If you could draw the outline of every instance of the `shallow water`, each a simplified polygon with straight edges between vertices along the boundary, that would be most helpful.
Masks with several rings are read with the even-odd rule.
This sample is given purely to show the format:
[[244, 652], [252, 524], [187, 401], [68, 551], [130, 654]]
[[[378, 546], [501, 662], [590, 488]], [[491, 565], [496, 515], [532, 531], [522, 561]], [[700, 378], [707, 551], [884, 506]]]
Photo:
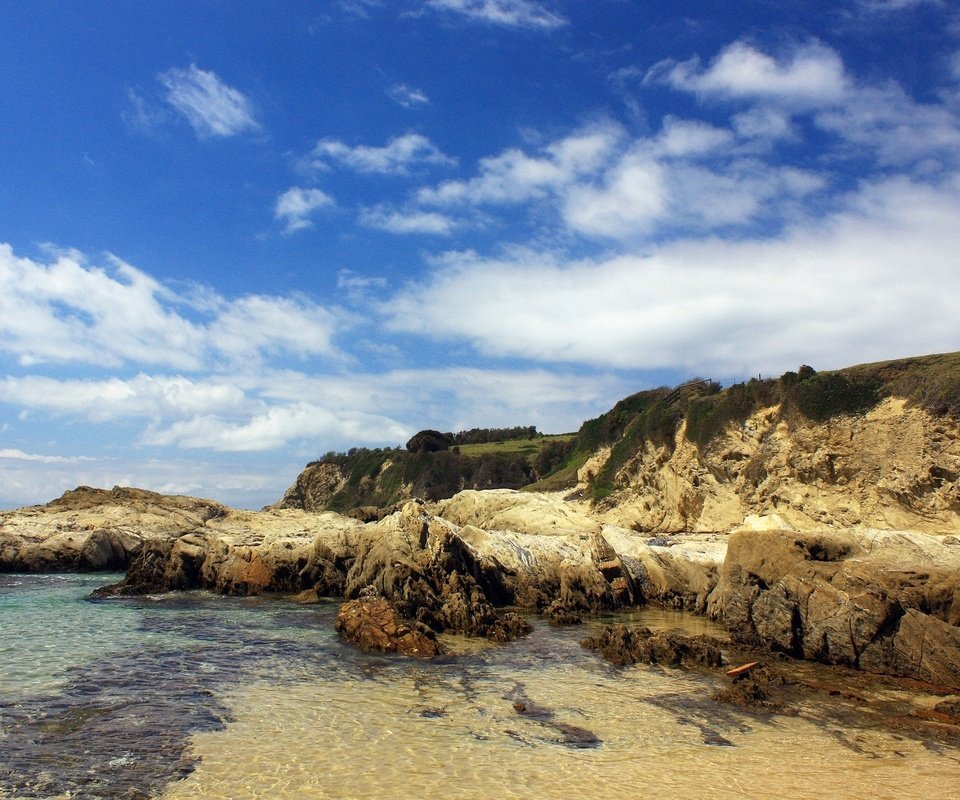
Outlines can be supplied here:
[[[185, 593], [147, 599], [94, 602], [83, 599], [103, 576], [0, 576], [0, 670], [0, 796], [27, 798], [257, 798], [498, 797], [572, 798], [577, 797], [740, 798], [747, 795], [795, 798], [951, 798], [960, 795], [960, 752], [933, 748], [889, 733], [818, 725], [799, 717], [756, 717], [711, 702], [711, 678], [652, 667], [614, 668], [577, 644], [591, 627], [555, 629], [538, 621], [532, 636], [504, 647], [448, 638], [457, 655], [432, 663], [366, 655], [341, 644], [333, 631], [336, 604], [302, 607], [285, 601]], [[670, 612], [639, 611], [627, 621], [715, 633], [708, 621]]]

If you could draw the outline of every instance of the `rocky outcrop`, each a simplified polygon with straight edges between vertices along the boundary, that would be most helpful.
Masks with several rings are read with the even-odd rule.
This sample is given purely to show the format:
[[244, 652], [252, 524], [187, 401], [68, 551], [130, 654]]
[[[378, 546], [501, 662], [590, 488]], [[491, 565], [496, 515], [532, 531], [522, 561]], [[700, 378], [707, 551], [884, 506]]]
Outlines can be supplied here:
[[236, 511], [208, 501], [119, 488], [108, 491], [81, 488], [47, 505], [0, 515], [0, 570], [30, 570], [128, 568], [124, 581], [101, 592], [106, 596], [196, 588], [241, 595], [275, 592], [359, 599], [371, 586], [412, 630], [448, 631], [505, 641], [529, 629], [523, 617], [501, 610], [512, 605], [540, 612], [556, 623], [575, 623], [583, 614], [648, 602], [706, 613], [725, 623], [734, 641], [807, 659], [960, 687], [960, 537], [864, 529], [812, 532], [742, 529], [731, 534], [699, 533], [650, 535], [606, 522], [583, 503], [554, 494], [470, 491], [433, 505], [410, 500], [400, 510], [370, 523], [332, 513], [312, 514], [296, 510]]
[[80, 487], [47, 504], [0, 513], [0, 571], [44, 572], [122, 570], [149, 544], [171, 540], [183, 534], [203, 528], [207, 522], [221, 518], [229, 512], [226, 507], [213, 501], [181, 496], [162, 495], [148, 490], [119, 487], [108, 490]]
[[[740, 424], [731, 424], [703, 449], [686, 439], [684, 426], [668, 444], [648, 442], [617, 472], [615, 493], [603, 502], [603, 520], [621, 527], [654, 532], [730, 531], [745, 527], [815, 530], [863, 527], [943, 533], [960, 530], [960, 426], [954, 417], [937, 417], [898, 398], [888, 398], [867, 413], [835, 417], [821, 424], [784, 414], [779, 405], [760, 410]], [[581, 477], [588, 478], [601, 467], [598, 460]]]
[[342, 489], [346, 482], [346, 478], [342, 473], [338, 465], [333, 463], [315, 463], [307, 466], [298, 476], [295, 482], [278, 502], [267, 509], [297, 509], [313, 512], [319, 512], [325, 509], [333, 496]]
[[372, 596], [345, 602], [340, 608], [335, 626], [342, 638], [364, 650], [425, 658], [436, 656], [443, 652], [434, 632], [425, 626], [404, 621], [395, 607], [384, 598]]
[[631, 581], [635, 595], [638, 599], [664, 606], [702, 613], [706, 611], [709, 596], [716, 586], [727, 549], [727, 536], [716, 534], [687, 534], [647, 537], [632, 531], [607, 525], [603, 530], [603, 538], [617, 555]]
[[344, 594], [352, 599], [371, 589], [394, 605], [402, 617], [415, 620], [435, 631], [448, 631], [506, 641], [529, 630], [528, 624], [515, 614], [499, 615], [493, 606], [507, 604], [512, 599], [504, 584], [496, 560], [477, 551], [460, 536], [456, 527], [442, 519], [427, 514], [421, 502], [411, 501], [399, 512], [367, 528], [359, 540], [356, 557], [346, 577]]
[[177, 589], [204, 588], [223, 594], [246, 595], [276, 592], [298, 592], [310, 589], [320, 595], [343, 596], [346, 574], [356, 554], [362, 523], [354, 519], [331, 513], [313, 514], [289, 510], [254, 512], [233, 510], [179, 535], [155, 538], [147, 544], [131, 563], [123, 582], [100, 590], [103, 596], [153, 593]]
[[753, 646], [769, 647], [796, 657], [960, 687], [960, 550], [960, 539], [883, 531], [796, 533], [777, 531], [740, 531], [730, 536], [720, 580], [709, 600], [709, 613], [723, 621], [734, 640]]

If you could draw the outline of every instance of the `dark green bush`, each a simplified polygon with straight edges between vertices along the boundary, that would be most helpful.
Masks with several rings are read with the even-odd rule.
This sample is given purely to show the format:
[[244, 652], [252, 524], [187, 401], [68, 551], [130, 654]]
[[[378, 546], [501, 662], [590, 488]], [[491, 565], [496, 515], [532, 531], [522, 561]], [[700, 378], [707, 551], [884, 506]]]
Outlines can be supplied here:
[[867, 375], [849, 378], [838, 372], [830, 372], [816, 374], [796, 384], [789, 396], [794, 407], [807, 418], [813, 421], [822, 422], [839, 415], [860, 413], [874, 407], [881, 399], [882, 382], [875, 377]]

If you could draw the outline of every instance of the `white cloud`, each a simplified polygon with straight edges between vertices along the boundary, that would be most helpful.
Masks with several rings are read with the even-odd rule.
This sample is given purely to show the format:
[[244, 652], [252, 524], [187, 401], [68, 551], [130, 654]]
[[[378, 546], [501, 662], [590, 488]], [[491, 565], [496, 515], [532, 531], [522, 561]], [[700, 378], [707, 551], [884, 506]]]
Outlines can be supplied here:
[[158, 80], [166, 90], [168, 103], [185, 117], [200, 137], [231, 136], [259, 128], [249, 99], [239, 91], [222, 82], [215, 73], [199, 69], [195, 64], [186, 69], [173, 68], [158, 75]]
[[697, 58], [684, 62], [664, 61], [654, 66], [647, 74], [647, 82], [664, 82], [673, 87], [707, 96], [716, 95], [724, 97], [772, 100], [800, 106], [831, 104], [841, 99], [847, 87], [843, 64], [836, 52], [819, 42], [811, 42], [795, 48], [786, 59], [778, 60], [746, 43], [738, 42], [729, 46], [705, 69]]
[[235, 413], [249, 405], [245, 392], [236, 383], [224, 378], [191, 379], [181, 376], [153, 376], [141, 373], [131, 378], [83, 379], [59, 379], [36, 375], [0, 378], [0, 401], [11, 404], [61, 415], [77, 415], [94, 422], [104, 422], [117, 419], [156, 418], [211, 413]]
[[312, 227], [311, 215], [318, 209], [330, 208], [336, 205], [334, 199], [319, 189], [311, 188], [292, 187], [279, 196], [276, 202], [274, 212], [275, 218], [285, 223], [285, 232], [291, 233]]
[[894, 83], [879, 87], [864, 87], [848, 93], [843, 104], [819, 111], [815, 117], [816, 124], [824, 130], [836, 134], [858, 154], [869, 153], [882, 165], [902, 166], [931, 159], [939, 160], [940, 166], [960, 164], [960, 121], [956, 112], [945, 105], [918, 104]]
[[429, 98], [422, 89], [410, 87], [402, 83], [392, 85], [388, 92], [388, 96], [404, 108], [413, 108], [430, 104]]
[[622, 129], [615, 124], [607, 123], [590, 127], [548, 145], [536, 156], [530, 156], [517, 149], [510, 149], [496, 156], [484, 158], [480, 162], [477, 177], [464, 181], [450, 181], [420, 190], [417, 195], [418, 202], [431, 205], [518, 203], [540, 198], [598, 170], [609, 158], [624, 135]]
[[368, 227], [398, 234], [413, 234], [450, 235], [456, 227], [456, 223], [452, 218], [436, 212], [419, 210], [407, 211], [397, 211], [382, 207], [375, 207], [362, 210], [359, 216], [360, 223]]
[[192, 298], [180, 297], [142, 271], [114, 257], [109, 257], [110, 269], [91, 265], [76, 251], [54, 251], [50, 264], [15, 256], [10, 245], [0, 244], [0, 352], [9, 353], [25, 366], [41, 363], [85, 363], [109, 368], [127, 364], [158, 365], [179, 370], [196, 371], [237, 360], [256, 363], [267, 356], [286, 355], [340, 359], [332, 340], [340, 328], [350, 324], [350, 318], [339, 310], [325, 308], [304, 297], [250, 296], [229, 300], [211, 291], [194, 292], [197, 302], [191, 306]]
[[47, 361], [69, 362], [75, 360], [114, 366], [127, 360], [161, 364], [189, 370], [198, 367], [202, 359], [203, 333], [198, 326], [182, 317], [171, 308], [173, 296], [148, 275], [116, 259], [111, 259], [113, 270], [87, 265], [81, 254], [71, 251], [56, 252], [52, 263], [44, 264], [15, 256], [9, 245], [0, 245], [0, 350], [13, 354], [24, 364]]
[[514, 205], [530, 203], [539, 211], [552, 207], [569, 234], [629, 240], [687, 226], [702, 230], [732, 226], [747, 226], [786, 211], [790, 206], [825, 185], [824, 177], [797, 169], [764, 163], [746, 155], [757, 148], [739, 139], [734, 131], [698, 121], [668, 117], [659, 133], [630, 141], [619, 126], [607, 123], [582, 130], [544, 146], [533, 156], [515, 148], [481, 160], [476, 177], [463, 181], [449, 181], [419, 190], [415, 198], [421, 205], [448, 208], [473, 205]]
[[860, 0], [860, 5], [866, 10], [872, 12], [894, 12], [912, 8], [922, 5], [933, 5], [940, 6], [944, 5], [944, 0]]
[[340, 356], [332, 341], [340, 327], [347, 322], [346, 314], [329, 310], [304, 297], [279, 297], [260, 295], [250, 295], [225, 304], [220, 312], [207, 328], [210, 343], [217, 352], [238, 363], [286, 353], [300, 357], [321, 356], [336, 359]]
[[349, 409], [334, 409], [307, 402], [271, 406], [239, 423], [214, 416], [203, 416], [175, 422], [167, 427], [153, 426], [144, 434], [144, 443], [151, 445], [173, 445], [190, 448], [208, 448], [220, 451], [260, 451], [280, 448], [299, 440], [341, 439], [345, 437], [356, 444], [362, 444], [387, 440], [405, 440], [411, 431], [390, 418]]
[[340, 163], [359, 172], [402, 175], [407, 174], [413, 166], [423, 164], [448, 166], [455, 164], [455, 160], [445, 155], [425, 136], [413, 132], [392, 139], [383, 147], [358, 146], [352, 147], [339, 140], [325, 139], [318, 142], [312, 152], [312, 165], [317, 168], [327, 168], [331, 162]]
[[73, 464], [85, 461], [93, 461], [93, 458], [81, 456], [65, 456], [30, 454], [18, 449], [5, 448], [0, 450], [0, 459], [9, 459], [46, 464]]
[[409, 286], [386, 305], [392, 330], [468, 341], [485, 355], [630, 368], [674, 368], [725, 376], [783, 369], [804, 359], [825, 367], [904, 355], [960, 349], [953, 306], [960, 289], [955, 253], [960, 251], [960, 187], [952, 183], [937, 188], [900, 178], [868, 185], [847, 199], [844, 209], [820, 222], [797, 224], [775, 239], [676, 241], [647, 253], [570, 262], [530, 250], [509, 258], [483, 258], [471, 253], [451, 253], [428, 281]]
[[569, 190], [564, 200], [564, 218], [570, 227], [584, 234], [617, 237], [647, 233], [665, 215], [668, 207], [665, 169], [647, 154], [637, 153], [624, 158], [606, 173], [601, 185], [578, 185]]
[[918, 103], [893, 81], [873, 85], [859, 82], [848, 76], [839, 55], [819, 41], [797, 46], [786, 58], [779, 60], [742, 41], [724, 49], [706, 69], [697, 58], [684, 62], [663, 61], [647, 72], [647, 82], [662, 82], [680, 90], [692, 92], [706, 98], [720, 98], [750, 105], [731, 119], [733, 130], [746, 140], [765, 140], [769, 148], [778, 140], [796, 140], [800, 137], [794, 118], [808, 114], [813, 126], [836, 137], [821, 154], [832, 159], [872, 159], [882, 166], [916, 165], [929, 172], [960, 162], [960, 121], [957, 107], [949, 104], [950, 88], [943, 90], [948, 102], [941, 104]]
[[564, 26], [567, 22], [565, 18], [549, 9], [542, 3], [531, 0], [427, 0], [426, 6], [442, 11], [460, 14], [472, 20], [511, 27], [549, 30]]

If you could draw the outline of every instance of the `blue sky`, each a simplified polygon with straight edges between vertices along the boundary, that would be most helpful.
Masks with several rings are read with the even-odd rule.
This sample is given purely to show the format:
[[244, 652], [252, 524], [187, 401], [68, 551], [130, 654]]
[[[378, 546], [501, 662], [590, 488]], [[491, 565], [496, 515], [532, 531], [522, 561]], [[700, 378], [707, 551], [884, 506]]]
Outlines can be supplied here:
[[728, 383], [810, 364], [819, 369], [960, 348], [960, 10], [939, 0], [628, 2], [624, 0], [349, 0], [307, 3], [0, 0], [0, 507], [44, 502], [79, 484], [134, 485], [254, 507], [276, 500], [305, 463], [331, 449], [401, 444], [418, 429], [534, 424], [544, 433], [572, 430], [636, 390], [704, 375]]

